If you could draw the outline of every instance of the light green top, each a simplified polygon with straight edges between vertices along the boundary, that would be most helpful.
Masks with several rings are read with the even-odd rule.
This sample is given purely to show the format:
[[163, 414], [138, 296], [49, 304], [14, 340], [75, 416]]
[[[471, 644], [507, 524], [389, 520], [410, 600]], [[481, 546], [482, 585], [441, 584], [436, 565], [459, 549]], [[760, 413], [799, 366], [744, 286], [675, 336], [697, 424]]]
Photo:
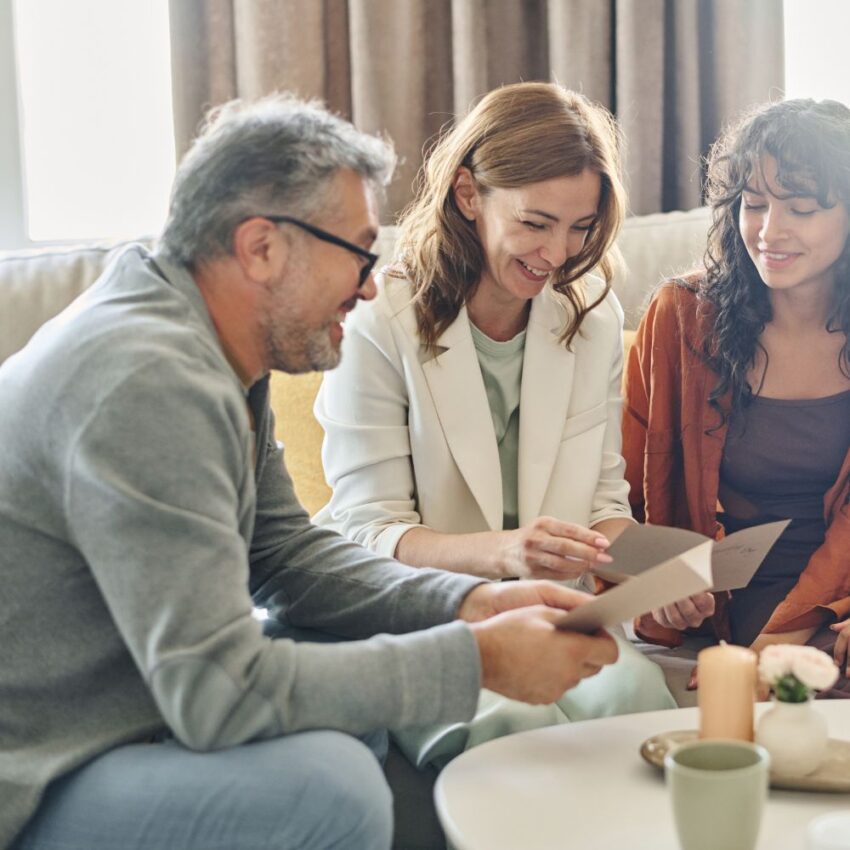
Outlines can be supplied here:
[[519, 407], [526, 331], [523, 330], [510, 340], [502, 342], [493, 340], [470, 322], [471, 329], [493, 421], [500, 459], [503, 501], [503, 529], [514, 529], [518, 527], [518, 471]]

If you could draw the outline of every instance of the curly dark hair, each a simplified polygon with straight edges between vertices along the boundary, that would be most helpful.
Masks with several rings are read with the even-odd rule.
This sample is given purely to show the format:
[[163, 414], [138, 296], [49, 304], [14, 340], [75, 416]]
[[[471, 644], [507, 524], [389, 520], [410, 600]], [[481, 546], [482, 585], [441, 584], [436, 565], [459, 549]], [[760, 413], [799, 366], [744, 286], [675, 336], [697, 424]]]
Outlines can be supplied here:
[[[828, 100], [796, 99], [759, 106], [726, 130], [712, 147], [707, 159], [706, 198], [713, 211], [705, 262], [707, 271], [700, 281], [699, 294], [703, 307], [710, 305], [713, 316], [713, 335], [704, 340], [702, 353], [720, 378], [708, 399], [724, 420], [750, 402], [753, 394], [746, 375], [755, 362], [760, 335], [773, 316], [767, 289], [764, 285], [742, 239], [738, 221], [743, 191], [752, 175], [763, 167], [764, 156], [773, 157], [777, 164], [777, 183], [790, 192], [813, 196], [824, 209], [842, 202], [850, 211], [850, 109], [840, 102]], [[843, 332], [847, 338], [839, 357], [839, 368], [850, 378], [850, 247], [846, 246], [836, 265], [836, 285], [833, 305], [825, 327], [831, 332]], [[732, 407], [721, 410], [721, 399], [729, 393]]]

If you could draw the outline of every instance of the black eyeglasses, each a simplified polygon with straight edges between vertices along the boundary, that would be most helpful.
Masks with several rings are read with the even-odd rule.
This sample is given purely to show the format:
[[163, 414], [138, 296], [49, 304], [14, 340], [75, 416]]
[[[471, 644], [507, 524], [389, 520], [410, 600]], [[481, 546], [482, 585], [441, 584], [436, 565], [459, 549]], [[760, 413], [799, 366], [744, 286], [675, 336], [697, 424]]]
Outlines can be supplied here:
[[309, 233], [316, 238], [343, 248], [357, 255], [366, 261], [359, 271], [358, 289], [362, 287], [366, 282], [379, 257], [379, 256], [322, 229], [292, 217], [286, 216], [266, 215], [261, 217], [275, 223], [286, 223], [294, 225]]

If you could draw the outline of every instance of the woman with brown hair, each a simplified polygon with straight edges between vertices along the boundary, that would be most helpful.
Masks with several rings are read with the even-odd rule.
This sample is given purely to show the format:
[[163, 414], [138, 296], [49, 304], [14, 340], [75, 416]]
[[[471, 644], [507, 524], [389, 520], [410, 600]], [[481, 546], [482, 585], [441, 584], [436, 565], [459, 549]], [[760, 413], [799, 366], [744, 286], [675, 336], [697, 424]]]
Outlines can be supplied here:
[[[541, 577], [585, 583], [589, 564], [611, 560], [604, 554], [610, 540], [631, 522], [620, 442], [622, 348], [622, 312], [610, 286], [614, 263], [612, 247], [624, 213], [617, 131], [609, 114], [582, 96], [549, 83], [521, 83], [493, 91], [435, 145], [420, 176], [416, 198], [401, 218], [398, 260], [378, 276], [379, 295], [347, 318], [341, 367], [326, 374], [315, 408], [326, 433], [322, 459], [334, 496], [316, 519], [365, 545], [412, 565], [467, 572], [491, 578]], [[620, 663], [566, 695], [562, 710], [571, 718], [673, 706], [658, 667], [623, 642]]]
[[[790, 100], [760, 107], [728, 130], [715, 145], [709, 158], [707, 192], [713, 215], [705, 271], [662, 285], [642, 321], [628, 364], [624, 446], [634, 514], [647, 522], [693, 529], [714, 536], [783, 517], [792, 520], [747, 587], [716, 600], [706, 593], [641, 618], [640, 633], [659, 642], [678, 643], [682, 629], [699, 626], [709, 615], [714, 635], [757, 648], [773, 642], [811, 643], [828, 650], [836, 640], [829, 625], [850, 615], [850, 247], [850, 109], [835, 101]], [[837, 658], [846, 664], [843, 639], [838, 644]], [[845, 677], [831, 694], [848, 687]]]
[[591, 561], [605, 560], [606, 532], [613, 535], [630, 520], [619, 442], [619, 375], [622, 355], [620, 307], [610, 290], [611, 247], [621, 221], [624, 204], [614, 126], [607, 114], [578, 95], [547, 83], [510, 85], [491, 93], [436, 146], [426, 162], [415, 201], [400, 219], [399, 260], [381, 275], [379, 297], [347, 319], [343, 365], [326, 376], [315, 410], [326, 431], [323, 458], [333, 497], [318, 519], [380, 552], [414, 565], [470, 572], [493, 578], [524, 576], [577, 579]]

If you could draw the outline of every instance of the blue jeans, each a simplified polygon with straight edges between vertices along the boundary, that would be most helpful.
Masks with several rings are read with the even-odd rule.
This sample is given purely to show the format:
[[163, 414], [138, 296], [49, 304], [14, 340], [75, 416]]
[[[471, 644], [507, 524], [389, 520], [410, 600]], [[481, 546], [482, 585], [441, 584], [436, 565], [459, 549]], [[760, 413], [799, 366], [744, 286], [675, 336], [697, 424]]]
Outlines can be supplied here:
[[39, 809], [13, 846], [14, 850], [290, 850], [389, 850], [393, 830], [392, 797], [380, 766], [388, 748], [386, 732], [377, 732], [361, 740], [340, 732], [317, 729], [213, 752], [193, 752], [172, 738], [160, 743], [126, 745], [108, 752], [49, 785]]

